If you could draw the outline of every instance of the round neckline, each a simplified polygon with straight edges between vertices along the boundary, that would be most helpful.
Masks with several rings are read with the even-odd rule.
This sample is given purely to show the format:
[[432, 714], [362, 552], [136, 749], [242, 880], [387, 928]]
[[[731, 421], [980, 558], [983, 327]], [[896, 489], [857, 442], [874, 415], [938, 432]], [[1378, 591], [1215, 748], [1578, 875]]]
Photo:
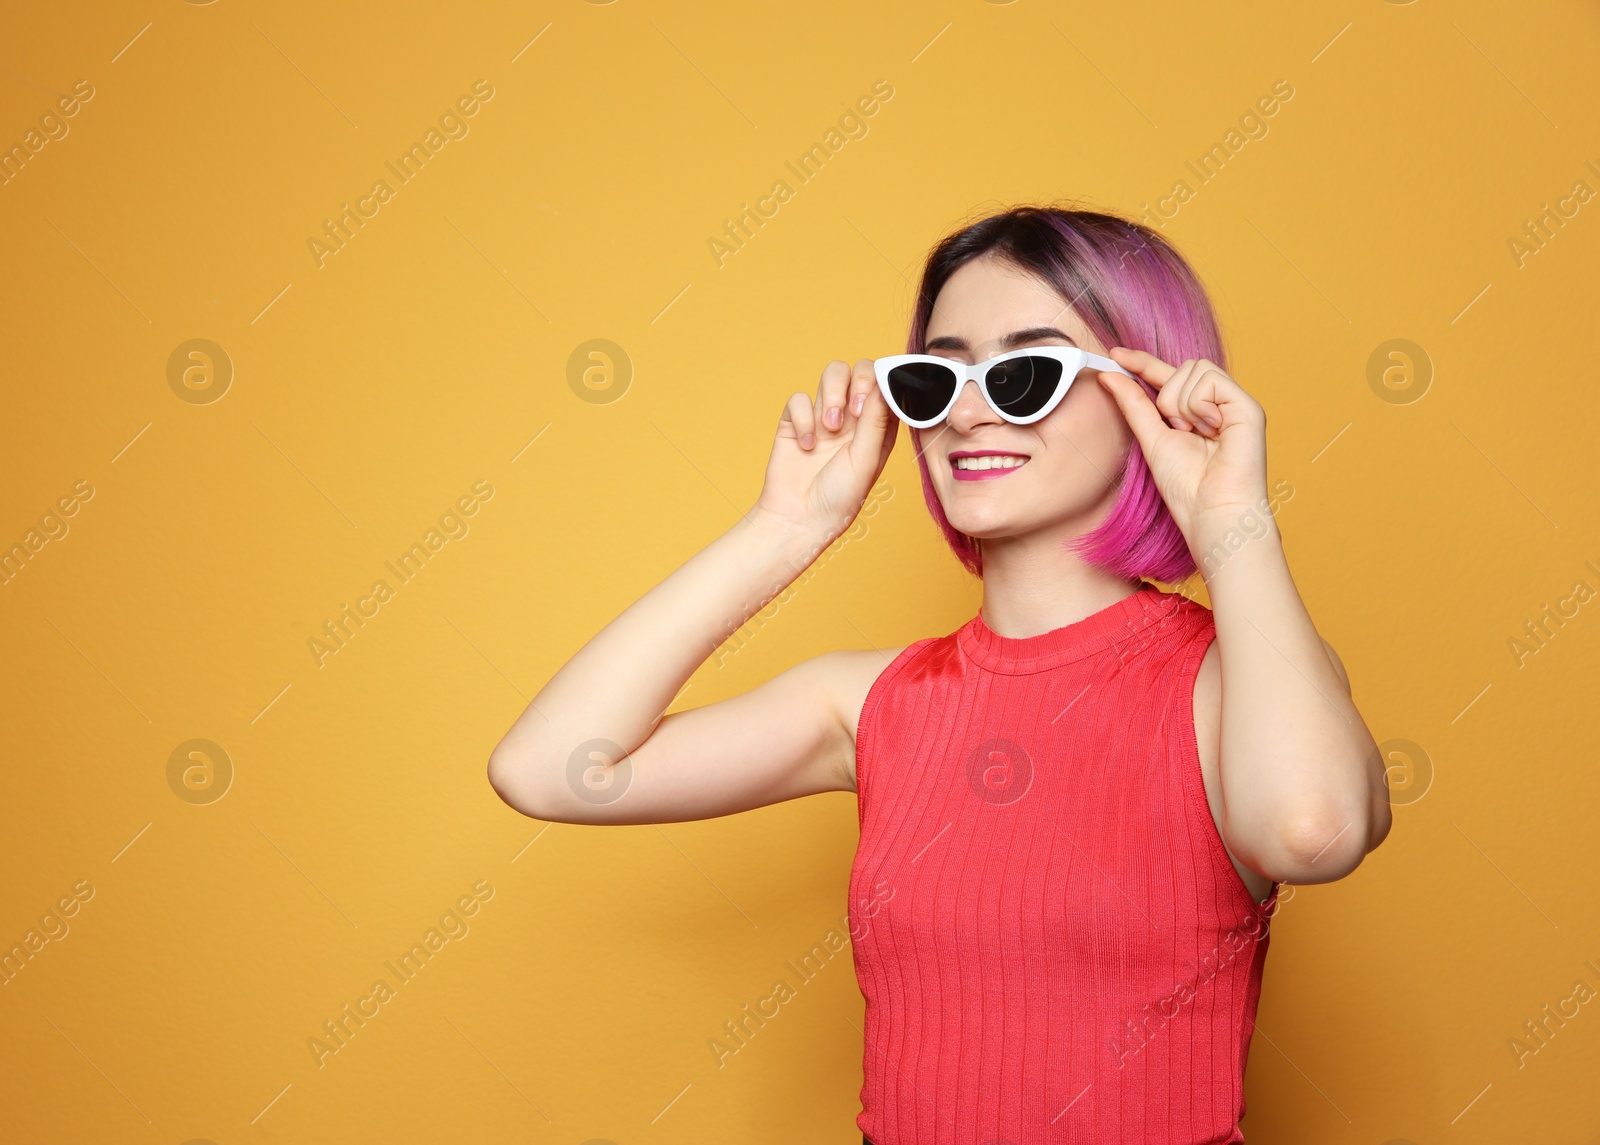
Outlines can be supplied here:
[[980, 667], [1003, 674], [1022, 674], [1041, 671], [1089, 656], [1129, 640], [1158, 620], [1170, 617], [1176, 609], [1166, 601], [1175, 596], [1178, 608], [1186, 602], [1180, 594], [1168, 594], [1147, 581], [1141, 588], [1102, 609], [1068, 625], [1026, 638], [1005, 637], [991, 630], [979, 612], [956, 633], [960, 650]]

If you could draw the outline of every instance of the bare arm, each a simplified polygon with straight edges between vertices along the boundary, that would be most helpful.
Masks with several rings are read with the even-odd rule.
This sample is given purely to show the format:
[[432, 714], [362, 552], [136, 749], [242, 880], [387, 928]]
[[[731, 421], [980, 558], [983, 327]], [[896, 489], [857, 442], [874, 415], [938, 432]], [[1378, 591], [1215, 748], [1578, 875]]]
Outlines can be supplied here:
[[[723, 815], [820, 791], [853, 789], [854, 720], [848, 718], [868, 653], [833, 653], [802, 663], [742, 696], [663, 717], [662, 713], [695, 670], [727, 637], [793, 581], [852, 522], [892, 448], [896, 426], [873, 381], [869, 359], [853, 369], [839, 361], [825, 369], [814, 404], [803, 392], [792, 395], [779, 426], [761, 498], [749, 513], [601, 630], [540, 691], [490, 755], [488, 779], [507, 804], [535, 818], [576, 823], [672, 822]], [[839, 427], [830, 429], [825, 411], [842, 409]]]
[[1281, 882], [1303, 884], [1334, 881], [1350, 873], [1389, 831], [1390, 815], [1384, 769], [1372, 737], [1353, 701], [1343, 667], [1317, 632], [1289, 572], [1266, 489], [1265, 413], [1257, 402], [1217, 365], [1202, 358], [1172, 366], [1146, 352], [1113, 347], [1109, 356], [1158, 390], [1155, 402], [1129, 378], [1109, 371], [1098, 375], [1127, 418], [1165, 502], [1204, 574], [1211, 597], [1216, 628], [1215, 662], [1220, 670], [1219, 830], [1230, 853], [1256, 873]]
[[[1216, 626], [1221, 679], [1221, 772], [1226, 821], [1224, 833], [1245, 862], [1279, 880], [1303, 885], [1337, 880], [1350, 873], [1387, 834], [1391, 819], [1383, 766], [1373, 738], [1354, 702], [1343, 666], [1317, 632], [1293, 582], [1272, 515], [1264, 514], [1263, 532], [1234, 551], [1208, 579]], [[1202, 551], [1222, 543], [1223, 527], [1213, 522], [1199, 530]]]

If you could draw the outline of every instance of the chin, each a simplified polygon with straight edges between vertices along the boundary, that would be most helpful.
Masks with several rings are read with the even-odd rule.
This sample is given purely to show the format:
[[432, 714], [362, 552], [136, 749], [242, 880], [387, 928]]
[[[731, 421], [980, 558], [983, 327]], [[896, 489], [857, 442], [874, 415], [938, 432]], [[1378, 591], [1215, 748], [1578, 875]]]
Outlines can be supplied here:
[[1010, 513], [966, 513], [951, 515], [947, 507], [946, 517], [954, 528], [967, 536], [977, 539], [993, 539], [1011, 536], [1031, 531], [1032, 525]]

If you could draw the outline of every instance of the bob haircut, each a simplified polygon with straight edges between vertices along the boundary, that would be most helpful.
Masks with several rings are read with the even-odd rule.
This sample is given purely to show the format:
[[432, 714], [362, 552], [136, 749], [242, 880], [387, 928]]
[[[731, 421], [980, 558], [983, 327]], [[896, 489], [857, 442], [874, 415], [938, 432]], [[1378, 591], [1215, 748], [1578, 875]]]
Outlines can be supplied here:
[[[982, 219], [944, 238], [929, 255], [922, 274], [906, 353], [924, 353], [929, 320], [939, 292], [955, 271], [977, 257], [990, 253], [1051, 285], [1103, 345], [1145, 350], [1169, 362], [1206, 358], [1227, 370], [1218, 322], [1206, 292], [1192, 268], [1162, 236], [1142, 224], [1101, 212], [1023, 205]], [[1175, 585], [1193, 573], [1196, 567], [1184, 539], [1158, 491], [1137, 440], [1130, 442], [1119, 483], [1121, 493], [1104, 523], [1063, 543], [1088, 563], [1130, 579], [1147, 578]], [[977, 540], [954, 529], [939, 502], [917, 430], [911, 428], [926, 504], [957, 558], [974, 576], [982, 577], [982, 553]], [[1140, 384], [1154, 401], [1157, 391], [1141, 379]]]

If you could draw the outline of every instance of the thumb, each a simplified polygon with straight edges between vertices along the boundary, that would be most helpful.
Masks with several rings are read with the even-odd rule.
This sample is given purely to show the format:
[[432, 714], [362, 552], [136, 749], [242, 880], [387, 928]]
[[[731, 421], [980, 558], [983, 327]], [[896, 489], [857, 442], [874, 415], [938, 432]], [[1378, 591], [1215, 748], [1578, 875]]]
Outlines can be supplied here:
[[1136, 439], [1147, 456], [1160, 435], [1170, 430], [1163, 420], [1155, 404], [1137, 381], [1121, 373], [1102, 371], [1097, 375], [1103, 387], [1109, 391], [1121, 410]]

